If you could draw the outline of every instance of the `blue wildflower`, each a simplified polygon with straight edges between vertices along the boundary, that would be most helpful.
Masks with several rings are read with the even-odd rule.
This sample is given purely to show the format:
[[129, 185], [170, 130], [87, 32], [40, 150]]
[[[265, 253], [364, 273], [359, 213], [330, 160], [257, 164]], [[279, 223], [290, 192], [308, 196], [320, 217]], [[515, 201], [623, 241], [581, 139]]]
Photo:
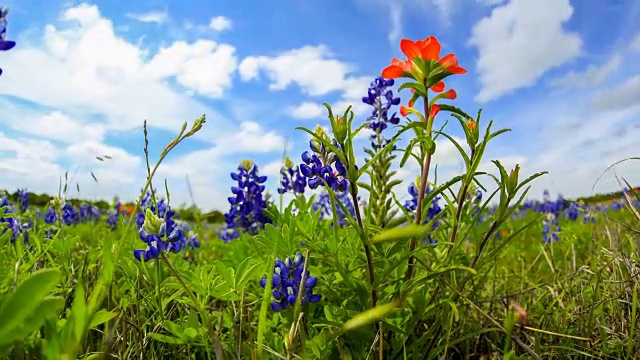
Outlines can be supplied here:
[[147, 208], [145, 214], [145, 218], [139, 232], [139, 237], [143, 242], [147, 244], [147, 248], [143, 250], [134, 250], [134, 256], [137, 260], [146, 262], [158, 258], [163, 251], [178, 253], [184, 248], [187, 240], [182, 228], [175, 223], [175, 221], [169, 222], [153, 213], [151, 209]]
[[18, 189], [16, 195], [16, 200], [19, 206], [19, 209], [21, 213], [23, 213], [27, 211], [29, 204], [29, 192], [25, 189]]
[[[315, 189], [326, 184], [335, 191], [339, 192], [346, 191], [349, 185], [348, 180], [345, 178], [347, 174], [347, 167], [338, 158], [336, 154], [326, 149], [324, 144], [313, 138], [309, 143], [311, 151], [306, 151], [302, 153], [301, 158], [305, 164], [300, 164], [300, 170], [303, 175], [308, 178], [307, 183], [310, 189]], [[318, 126], [315, 133], [328, 140], [328, 136], [322, 127]], [[331, 143], [339, 150], [340, 146], [334, 138]]]
[[[5, 51], [10, 50], [17, 45], [15, 41], [6, 40], [7, 21], [6, 17], [7, 17], [9, 11], [9, 7], [5, 7], [0, 10], [0, 51]], [[2, 73], [2, 69], [0, 69], [0, 76]]]
[[[417, 183], [419, 179], [415, 182], [410, 184], [408, 188], [408, 192], [411, 197], [410, 199], [406, 201], [404, 206], [406, 210], [412, 213], [414, 220], [416, 215], [419, 192]], [[441, 206], [439, 204], [440, 196], [435, 196], [427, 209], [427, 213], [425, 219], [423, 220], [423, 224], [427, 224], [437, 216], [442, 210]], [[426, 244], [430, 243], [433, 244], [437, 243], [437, 240], [432, 238], [432, 232], [436, 230], [439, 225], [439, 221], [437, 220], [432, 223], [432, 231], [422, 240]], [[425, 193], [425, 197], [431, 192], [431, 188], [428, 184]]]
[[[282, 311], [296, 303], [301, 283], [304, 266], [304, 256], [298, 251], [293, 260], [288, 256], [284, 261], [276, 259], [272, 281], [272, 296], [276, 299], [270, 303], [272, 310], [278, 312]], [[317, 278], [310, 275], [308, 269], [305, 274], [305, 280], [302, 291], [302, 304], [309, 303], [317, 303], [322, 299], [322, 295], [313, 293], [313, 290], [317, 284]], [[264, 289], [266, 287], [267, 279], [264, 278], [259, 282]]]
[[559, 234], [561, 229], [558, 223], [558, 219], [556, 215], [549, 211], [543, 220], [543, 241], [547, 243], [554, 241], [559, 241]]
[[[394, 85], [394, 80], [377, 77], [371, 82], [367, 96], [362, 98], [363, 103], [373, 106], [373, 110], [371, 114], [367, 119], [369, 123], [369, 128], [374, 132], [371, 136], [371, 145], [374, 149], [379, 148], [385, 145], [387, 141], [383, 139], [381, 133], [387, 128], [389, 123], [395, 125], [401, 120], [397, 117], [395, 111], [389, 118], [389, 113], [392, 106], [396, 106], [400, 104], [400, 98], [394, 96], [392, 90], [387, 88]], [[377, 144], [373, 141], [377, 139], [380, 140]]]
[[[337, 214], [338, 226], [345, 226], [347, 217], [342, 208], [337, 202], [341, 203], [347, 210], [350, 216], [355, 218], [355, 208], [350, 195], [348, 192], [338, 192], [336, 195], [336, 200], [335, 205]], [[331, 201], [331, 197], [328, 192], [324, 192], [319, 195], [318, 199], [312, 206], [314, 211], [319, 211], [321, 220], [326, 218], [331, 219], [333, 218], [333, 213]]]
[[237, 169], [239, 171], [230, 173], [231, 178], [238, 184], [231, 187], [232, 196], [228, 198], [230, 209], [225, 215], [226, 226], [218, 233], [219, 237], [225, 242], [238, 238], [241, 232], [253, 235], [257, 234], [259, 230], [263, 229], [265, 224], [273, 222], [266, 215], [264, 211], [267, 207], [268, 196], [264, 194], [265, 188], [264, 184], [267, 180], [267, 176], [260, 176], [258, 166], [250, 160], [245, 160], [240, 163]]
[[278, 189], [278, 193], [283, 194], [291, 191], [294, 195], [303, 194], [307, 185], [307, 181], [305, 176], [301, 173], [299, 167], [294, 164], [287, 156], [284, 165], [280, 171], [281, 177], [281, 185]]

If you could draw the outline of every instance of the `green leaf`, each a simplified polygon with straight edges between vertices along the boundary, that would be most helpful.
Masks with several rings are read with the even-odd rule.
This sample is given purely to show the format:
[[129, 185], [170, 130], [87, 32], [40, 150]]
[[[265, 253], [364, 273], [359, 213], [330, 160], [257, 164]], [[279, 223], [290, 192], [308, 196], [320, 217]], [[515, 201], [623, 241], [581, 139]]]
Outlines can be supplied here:
[[396, 309], [399, 305], [399, 301], [393, 301], [393, 302], [375, 307], [375, 308], [365, 311], [355, 316], [349, 320], [345, 322], [342, 328], [343, 331], [347, 332], [361, 327], [372, 323], [383, 318], [389, 314]]
[[118, 313], [104, 310], [100, 310], [94, 314], [89, 324], [89, 329], [92, 329], [100, 325], [109, 321], [119, 315]]
[[148, 336], [153, 339], [157, 341], [172, 344], [183, 344], [187, 343], [184, 340], [177, 338], [161, 334], [155, 333], [148, 333]]
[[64, 299], [59, 297], [46, 297], [27, 319], [20, 326], [15, 329], [6, 337], [0, 338], [0, 346], [12, 343], [12, 342], [21, 340], [28, 336], [35, 331], [42, 327], [46, 320], [50, 318], [54, 318], [58, 316], [60, 311], [64, 305]]
[[372, 239], [371, 243], [380, 243], [400, 240], [404, 240], [416, 237], [420, 238], [426, 236], [431, 230], [431, 225], [420, 225], [410, 224], [406, 226], [393, 228], [382, 232], [378, 234]]
[[407, 82], [398, 87], [398, 92], [399, 92], [404, 89], [409, 88], [414, 89], [416, 93], [422, 96], [426, 95], [427, 93], [425, 86], [419, 83], [413, 82]]
[[445, 104], [438, 104], [438, 107], [439, 105], [441, 111], [447, 111], [462, 116], [466, 119], [472, 119], [472, 117], [459, 108], [451, 105]]
[[81, 283], [78, 283], [76, 289], [73, 303], [71, 313], [71, 318], [73, 321], [68, 323], [69, 326], [73, 326], [73, 332], [75, 340], [79, 342], [82, 338], [84, 334], [86, 323], [87, 308], [86, 304], [85, 295], [84, 289]]
[[0, 339], [3, 339], [22, 324], [40, 305], [50, 291], [53, 290], [60, 280], [60, 271], [53, 269], [45, 269], [34, 273], [23, 283], [17, 289], [4, 303], [0, 311]]

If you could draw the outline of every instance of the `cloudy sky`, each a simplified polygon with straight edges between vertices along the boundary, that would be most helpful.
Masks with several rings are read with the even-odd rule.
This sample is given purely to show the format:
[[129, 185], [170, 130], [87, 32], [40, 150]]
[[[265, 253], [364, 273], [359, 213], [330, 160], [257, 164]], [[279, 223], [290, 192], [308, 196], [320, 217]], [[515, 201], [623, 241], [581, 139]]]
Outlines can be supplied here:
[[[468, 73], [451, 79], [447, 85], [458, 91], [457, 105], [474, 114], [481, 107], [485, 118], [513, 131], [496, 140], [487, 153], [487, 159], [498, 159], [510, 167], [519, 162], [526, 174], [547, 169], [551, 173], [534, 184], [535, 198], [545, 189], [571, 197], [589, 194], [597, 178], [612, 162], [640, 154], [640, 4], [635, 0], [325, 0], [321, 2], [190, 1], [152, 0], [139, 1], [105, 0], [92, 3], [8, 0], [3, 4], [11, 7], [7, 38], [18, 42], [16, 49], [0, 54], [0, 110], [0, 167], [2, 174], [1, 188], [27, 187], [30, 191], [56, 193], [61, 175], [68, 170], [80, 185], [82, 198], [133, 198], [145, 182], [142, 123], [148, 120], [151, 162], [157, 159], [163, 146], [176, 134], [182, 123], [206, 114], [208, 121], [201, 133], [169, 156], [157, 179], [167, 179], [175, 203], [189, 202], [186, 179], [188, 173], [198, 206], [226, 210], [225, 200], [231, 181], [228, 175], [243, 158], [254, 159], [270, 177], [270, 189], [277, 187], [277, 173], [285, 147], [297, 162], [309, 138], [293, 129], [297, 126], [329, 125], [321, 104], [327, 101], [341, 111], [349, 104], [354, 105], [358, 119], [365, 120], [368, 110], [361, 102], [370, 81], [395, 57], [400, 57], [399, 39], [436, 35], [443, 44], [443, 53], [454, 52]], [[640, 162], [630, 162], [615, 169], [596, 186], [596, 192], [617, 190], [616, 173], [637, 184], [640, 178]], [[441, 142], [436, 157], [440, 179], [460, 171], [462, 166], [451, 145]], [[415, 164], [399, 172], [401, 177], [412, 180], [417, 174]], [[446, 131], [461, 136], [453, 122]], [[95, 160], [100, 155], [111, 155], [111, 161]], [[95, 173], [99, 184], [93, 183], [89, 171]]]

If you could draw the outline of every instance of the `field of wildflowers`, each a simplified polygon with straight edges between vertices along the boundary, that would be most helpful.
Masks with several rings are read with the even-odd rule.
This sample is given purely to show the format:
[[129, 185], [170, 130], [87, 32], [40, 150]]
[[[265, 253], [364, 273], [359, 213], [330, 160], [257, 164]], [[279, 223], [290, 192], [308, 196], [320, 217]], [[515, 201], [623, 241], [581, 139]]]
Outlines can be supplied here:
[[[155, 163], [148, 163], [148, 176], [135, 207], [117, 203], [107, 212], [90, 203], [75, 206], [64, 199], [68, 183], [46, 208], [30, 206], [27, 189], [1, 198], [0, 275], [0, 359], [343, 359], [636, 358], [640, 352], [638, 329], [638, 275], [640, 271], [640, 195], [628, 184], [621, 198], [603, 206], [545, 197], [542, 202], [527, 201], [528, 185], [543, 173], [522, 180], [519, 167], [506, 169], [496, 160], [497, 175], [477, 170], [493, 137], [509, 135], [481, 119], [451, 105], [458, 94], [444, 85], [447, 77], [466, 73], [452, 53], [441, 57], [441, 45], [434, 36], [419, 41], [401, 40], [400, 47], [407, 59], [393, 59], [364, 92], [362, 101], [371, 106], [371, 116], [363, 121], [356, 120], [349, 108], [338, 114], [327, 105], [331, 128], [298, 129], [311, 136], [308, 151], [285, 158], [279, 180], [260, 175], [260, 165], [246, 159], [229, 174], [233, 181], [223, 227], [215, 231], [205, 226], [199, 214], [193, 222], [182, 221], [171, 205], [171, 189], [153, 187], [155, 173], [167, 154], [205, 126], [205, 116], [184, 127]], [[467, 170], [453, 179], [435, 179], [433, 159], [436, 137], [446, 138], [456, 146]], [[422, 169], [407, 189], [400, 189], [394, 169], [416, 161]], [[463, 129], [467, 143], [461, 144], [441, 129], [448, 118]], [[352, 141], [361, 132], [369, 132], [371, 144], [360, 159]], [[6, 10], [0, 15], [0, 50], [10, 50], [16, 43], [5, 39]], [[278, 181], [280, 201], [265, 192], [266, 181]], [[406, 191], [409, 200], [401, 203], [395, 193]], [[294, 199], [287, 204], [281, 200], [285, 193]]]

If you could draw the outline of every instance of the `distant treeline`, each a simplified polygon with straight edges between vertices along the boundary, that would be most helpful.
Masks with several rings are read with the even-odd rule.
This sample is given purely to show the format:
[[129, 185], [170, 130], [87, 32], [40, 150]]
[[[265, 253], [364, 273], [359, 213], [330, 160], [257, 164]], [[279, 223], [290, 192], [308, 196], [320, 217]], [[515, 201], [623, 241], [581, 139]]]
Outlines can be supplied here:
[[[53, 197], [47, 194], [38, 194], [29, 192], [28, 197], [30, 206], [34, 206], [44, 208], [48, 206]], [[89, 203], [105, 211], [112, 210], [114, 204], [103, 200], [93, 201], [89, 201], [78, 199], [66, 199], [66, 201], [76, 206], [85, 203]], [[189, 207], [182, 207], [175, 210], [181, 218], [186, 221], [195, 221], [199, 211], [194, 205]], [[200, 213], [200, 218], [205, 221], [212, 224], [223, 223], [224, 221], [224, 213], [214, 210], [207, 213]], [[15, 202], [17, 198], [17, 192], [2, 191], [2, 193], [6, 194], [10, 201]], [[132, 206], [134, 203], [124, 203], [125, 206]]]
[[[580, 201], [588, 204], [591, 203], [598, 203], [611, 201], [615, 200], [622, 199], [623, 195], [623, 191], [619, 191], [610, 193], [602, 194], [597, 194], [593, 196], [587, 197], [582, 197], [575, 200]], [[633, 188], [633, 192], [640, 192], [640, 187]]]
[[[198, 208], [194, 206], [188, 207], [181, 207], [176, 210], [182, 220], [189, 221], [195, 221], [198, 214], [200, 214], [200, 218], [208, 223], [215, 224], [224, 222], [224, 214], [216, 210], [206, 213], [201, 213]], [[611, 192], [613, 193], [598, 194], [588, 197], [582, 197], [575, 200], [589, 204], [598, 203], [621, 199], [623, 195], [623, 191]], [[49, 205], [53, 197], [47, 194], [38, 194], [29, 192], [29, 205], [43, 208]], [[103, 200], [93, 201], [89, 201], [78, 199], [66, 199], [66, 201], [76, 206], [85, 203], [89, 203], [105, 211], [112, 209], [113, 204]], [[15, 201], [17, 197], [17, 192], [2, 191], [8, 196], [11, 201]], [[640, 186], [633, 189], [633, 190], [640, 193]], [[133, 203], [126, 203], [125, 205], [133, 205]]]

